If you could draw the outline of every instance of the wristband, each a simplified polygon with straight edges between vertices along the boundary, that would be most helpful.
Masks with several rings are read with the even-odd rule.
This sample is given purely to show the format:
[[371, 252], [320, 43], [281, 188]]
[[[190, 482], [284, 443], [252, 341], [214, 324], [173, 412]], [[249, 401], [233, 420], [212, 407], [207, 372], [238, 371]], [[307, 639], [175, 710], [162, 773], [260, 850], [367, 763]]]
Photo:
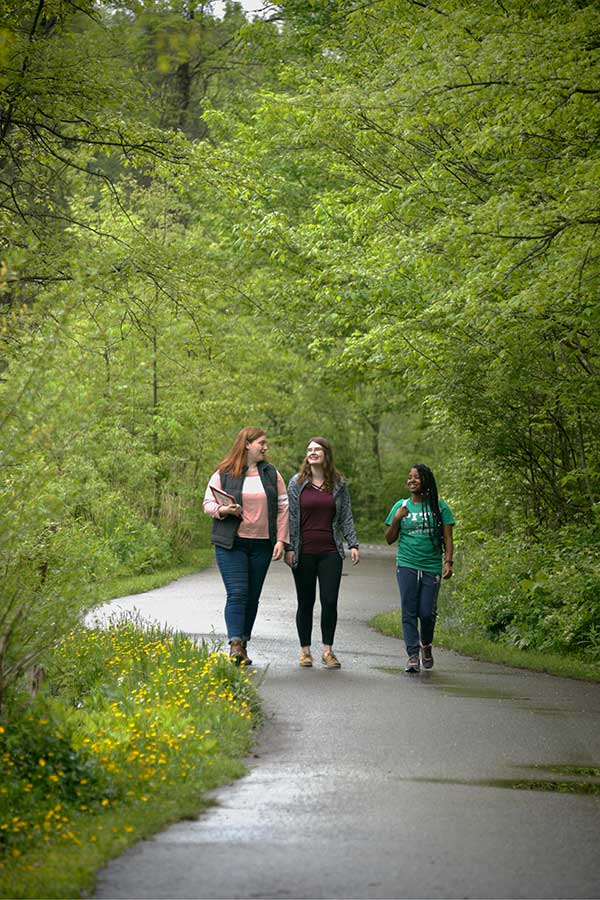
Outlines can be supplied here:
[[453, 560], [444, 560], [444, 563], [449, 565], [452, 566], [453, 566]]

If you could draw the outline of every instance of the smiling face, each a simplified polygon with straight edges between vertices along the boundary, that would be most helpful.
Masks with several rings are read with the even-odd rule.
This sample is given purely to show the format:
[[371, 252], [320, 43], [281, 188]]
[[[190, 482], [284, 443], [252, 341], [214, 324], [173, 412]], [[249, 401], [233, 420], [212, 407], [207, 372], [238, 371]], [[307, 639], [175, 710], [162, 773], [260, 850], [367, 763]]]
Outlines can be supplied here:
[[264, 459], [268, 450], [268, 442], [266, 436], [263, 434], [251, 442], [246, 442], [247, 460], [247, 465], [254, 465], [258, 462]]
[[310, 465], [323, 465], [325, 460], [325, 450], [321, 445], [313, 441], [308, 444], [306, 457], [307, 461]]
[[418, 495], [422, 494], [423, 487], [421, 478], [417, 469], [413, 467], [410, 470], [407, 479], [407, 486], [411, 494]]

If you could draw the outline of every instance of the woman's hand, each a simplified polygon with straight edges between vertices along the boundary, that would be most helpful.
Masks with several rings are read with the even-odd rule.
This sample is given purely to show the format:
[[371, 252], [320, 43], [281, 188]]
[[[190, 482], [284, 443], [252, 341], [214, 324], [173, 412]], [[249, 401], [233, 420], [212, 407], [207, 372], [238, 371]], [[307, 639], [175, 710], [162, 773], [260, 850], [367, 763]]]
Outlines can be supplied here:
[[448, 579], [452, 576], [453, 572], [453, 568], [452, 564], [444, 561], [443, 567], [443, 571], [442, 575], [443, 579]]
[[350, 549], [350, 553], [352, 561], [352, 565], [354, 565], [358, 564], [360, 560], [360, 556], [358, 548], [354, 547]]
[[289, 550], [285, 552], [284, 559], [285, 564], [292, 568], [295, 564], [296, 558], [294, 550]]
[[274, 560], [278, 560], [282, 558], [284, 554], [285, 545], [283, 541], [277, 541], [274, 546], [273, 554], [272, 559]]
[[409, 514], [408, 506], [404, 505], [397, 509], [395, 515], [394, 513], [393, 521], [398, 522], [403, 518], [407, 517]]
[[232, 504], [225, 506], [220, 506], [218, 511], [220, 519], [226, 517], [224, 516], [231, 515], [242, 519], [242, 508], [240, 504]]

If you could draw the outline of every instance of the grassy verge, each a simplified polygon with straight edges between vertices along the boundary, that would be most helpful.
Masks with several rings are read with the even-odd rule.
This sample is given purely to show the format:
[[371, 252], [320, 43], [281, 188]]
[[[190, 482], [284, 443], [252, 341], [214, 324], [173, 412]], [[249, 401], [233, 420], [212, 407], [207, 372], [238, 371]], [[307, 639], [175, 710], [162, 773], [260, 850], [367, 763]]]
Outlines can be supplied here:
[[122, 616], [104, 630], [81, 629], [67, 638], [51, 657], [45, 694], [13, 704], [10, 718], [0, 725], [0, 758], [7, 777], [0, 787], [0, 896], [16, 898], [52, 898], [85, 896], [93, 891], [95, 871], [112, 857], [170, 822], [195, 815], [206, 806], [205, 791], [244, 774], [244, 759], [252, 744], [252, 730], [261, 715], [251, 674], [234, 666], [225, 654], [160, 627], [147, 627], [130, 616]]
[[[442, 647], [476, 659], [566, 677], [595, 682], [600, 681], [600, 664], [575, 657], [519, 649], [474, 635], [467, 635], [455, 632], [439, 625], [436, 629], [435, 643]], [[402, 628], [399, 611], [379, 613], [369, 623], [373, 628], [386, 635], [402, 638]]]
[[163, 586], [187, 575], [194, 574], [210, 566], [214, 560], [214, 551], [211, 547], [196, 550], [192, 556], [185, 562], [158, 572], [132, 576], [118, 577], [97, 584], [94, 589], [94, 597], [98, 604], [108, 602], [113, 599], [145, 592]]

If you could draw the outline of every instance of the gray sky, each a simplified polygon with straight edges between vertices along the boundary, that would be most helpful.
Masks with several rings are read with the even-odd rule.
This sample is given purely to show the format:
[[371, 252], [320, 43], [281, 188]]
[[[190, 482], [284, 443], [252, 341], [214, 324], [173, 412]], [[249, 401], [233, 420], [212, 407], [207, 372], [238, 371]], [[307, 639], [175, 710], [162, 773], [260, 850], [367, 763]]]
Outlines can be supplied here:
[[[251, 19], [254, 15], [260, 14], [264, 6], [263, 0], [238, 0]], [[221, 15], [225, 5], [224, 0], [216, 0], [213, 5], [214, 11], [217, 16]]]

